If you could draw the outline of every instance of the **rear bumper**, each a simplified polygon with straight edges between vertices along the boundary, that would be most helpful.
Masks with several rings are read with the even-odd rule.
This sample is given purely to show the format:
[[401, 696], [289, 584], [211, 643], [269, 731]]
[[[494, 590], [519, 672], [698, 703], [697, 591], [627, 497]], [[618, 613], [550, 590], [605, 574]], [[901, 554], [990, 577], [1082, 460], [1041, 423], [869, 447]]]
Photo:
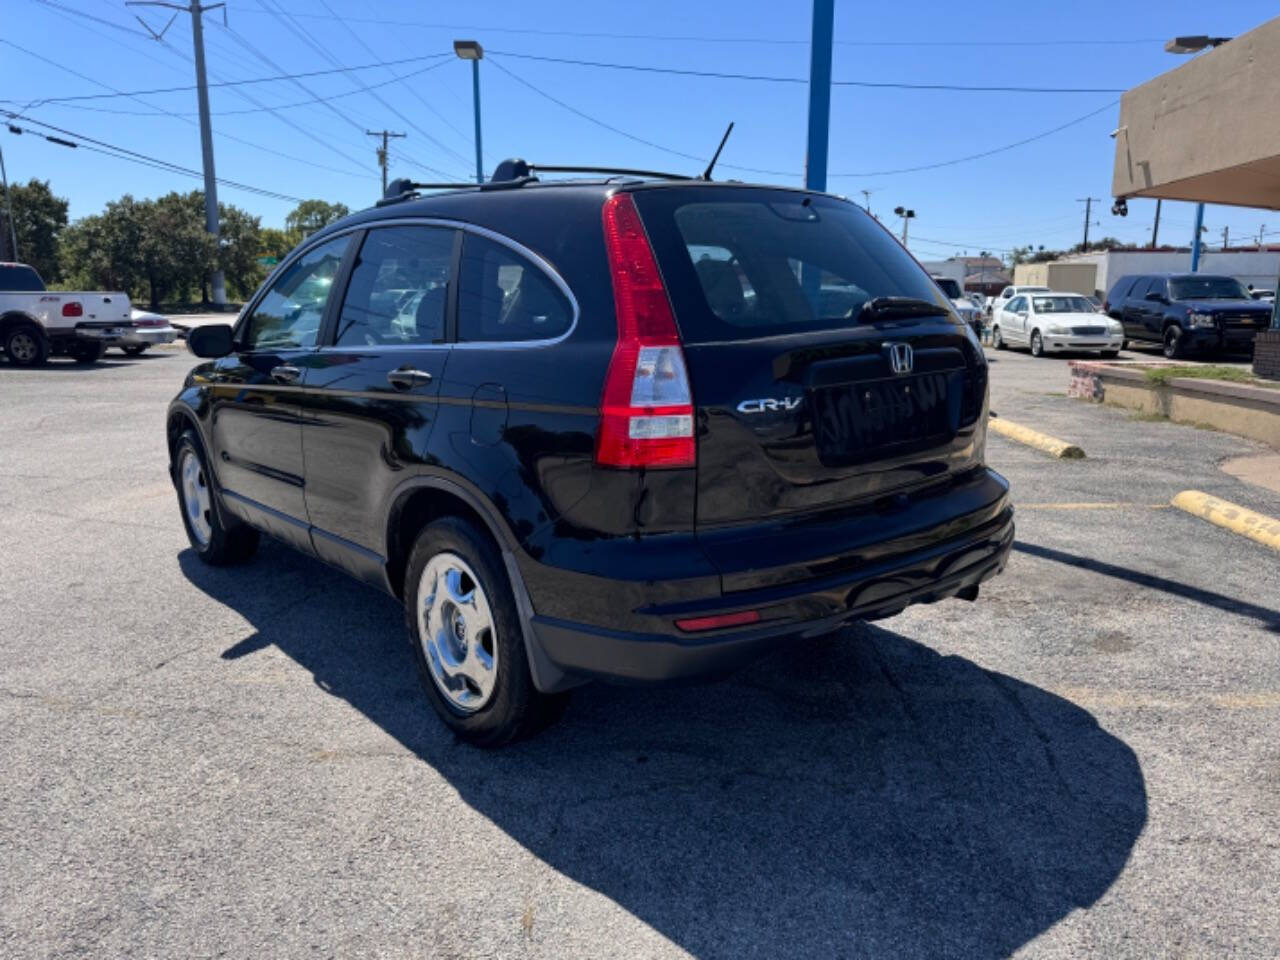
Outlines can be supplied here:
[[[962, 594], [974, 594], [978, 585], [1003, 571], [1014, 537], [1013, 507], [1004, 499], [995, 515], [959, 536], [880, 559], [842, 574], [779, 586], [767, 586], [708, 599], [667, 602], [645, 608], [643, 612], [668, 627], [662, 632], [627, 632], [535, 614], [530, 622], [535, 641], [549, 662], [566, 674], [638, 682], [659, 682], [722, 674], [784, 642], [828, 632], [851, 620], [871, 620], [891, 616], [916, 603], [928, 603]], [[757, 609], [762, 620], [752, 626], [684, 635], [674, 625], [675, 619]]]
[[178, 337], [178, 330], [170, 325], [169, 327], [134, 328], [126, 332], [119, 338], [118, 345], [123, 346], [159, 345], [174, 343]]

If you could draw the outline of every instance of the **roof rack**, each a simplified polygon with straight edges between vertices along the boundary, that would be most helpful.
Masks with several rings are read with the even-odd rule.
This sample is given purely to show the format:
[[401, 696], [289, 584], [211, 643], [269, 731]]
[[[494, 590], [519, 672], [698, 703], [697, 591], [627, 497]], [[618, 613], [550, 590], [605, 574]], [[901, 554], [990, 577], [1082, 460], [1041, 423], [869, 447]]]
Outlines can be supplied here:
[[539, 181], [535, 171], [547, 173], [591, 173], [672, 180], [689, 180], [698, 178], [686, 174], [611, 167], [533, 164], [517, 158], [510, 158], [499, 163], [491, 179], [482, 183], [462, 182], [419, 182], [404, 178], [394, 180], [389, 183], [383, 197], [375, 204], [380, 207], [416, 198], [422, 190], [467, 190], [486, 191], [514, 189]]

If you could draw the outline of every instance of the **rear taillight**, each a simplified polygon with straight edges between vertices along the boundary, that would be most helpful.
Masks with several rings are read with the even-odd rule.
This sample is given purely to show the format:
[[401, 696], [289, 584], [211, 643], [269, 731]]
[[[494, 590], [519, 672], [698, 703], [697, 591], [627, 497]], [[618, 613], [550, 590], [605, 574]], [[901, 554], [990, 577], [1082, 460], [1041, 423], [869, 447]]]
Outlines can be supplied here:
[[631, 196], [622, 192], [608, 199], [603, 208], [603, 226], [614, 292], [618, 338], [605, 379], [601, 420], [596, 447], [596, 461], [599, 465], [627, 468], [651, 467], [672, 468], [696, 465], [691, 393], [683, 352], [670, 303], [651, 247]]
[[61, 313], [63, 317], [79, 317], [83, 316], [83, 308], [80, 302], [73, 301], [62, 304]]

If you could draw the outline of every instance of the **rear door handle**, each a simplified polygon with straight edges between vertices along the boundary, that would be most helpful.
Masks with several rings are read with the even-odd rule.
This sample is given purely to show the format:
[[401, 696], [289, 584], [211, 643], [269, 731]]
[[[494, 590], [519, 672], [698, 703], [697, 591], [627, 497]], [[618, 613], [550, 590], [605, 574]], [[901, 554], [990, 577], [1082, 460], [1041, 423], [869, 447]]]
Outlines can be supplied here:
[[388, 372], [386, 376], [389, 383], [394, 387], [402, 390], [430, 383], [432, 379], [432, 374], [415, 368], [402, 367]]
[[273, 379], [284, 384], [291, 384], [296, 382], [301, 376], [302, 371], [297, 367], [289, 365], [282, 365], [271, 368], [270, 374]]

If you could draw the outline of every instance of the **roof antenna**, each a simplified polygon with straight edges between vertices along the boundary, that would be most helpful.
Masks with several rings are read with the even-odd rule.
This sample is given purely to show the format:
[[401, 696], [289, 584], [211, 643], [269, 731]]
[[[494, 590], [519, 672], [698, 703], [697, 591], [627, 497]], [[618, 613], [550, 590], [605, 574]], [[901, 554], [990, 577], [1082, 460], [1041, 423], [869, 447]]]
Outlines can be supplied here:
[[734, 122], [730, 122], [715, 153], [707, 167], [699, 179], [706, 181], [710, 181], [712, 171], [726, 143], [728, 138], [734, 127]]

